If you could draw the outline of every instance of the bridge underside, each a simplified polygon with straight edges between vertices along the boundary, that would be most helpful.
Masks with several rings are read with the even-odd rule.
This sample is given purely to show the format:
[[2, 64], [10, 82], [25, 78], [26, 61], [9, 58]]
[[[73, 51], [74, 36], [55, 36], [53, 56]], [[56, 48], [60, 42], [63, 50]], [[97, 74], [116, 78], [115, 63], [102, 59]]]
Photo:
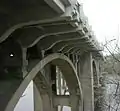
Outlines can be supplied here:
[[34, 84], [34, 105], [35, 111], [57, 111], [59, 105], [62, 109], [63, 106], [70, 106], [72, 111], [94, 111], [94, 87], [97, 87], [99, 83], [99, 61], [102, 55], [100, 54], [101, 49], [88, 23], [87, 17], [85, 17], [83, 12], [82, 5], [76, 0], [16, 0], [11, 1], [7, 0], [2, 0], [0, 6], [0, 24], [1, 22], [0, 29], [0, 102], [1, 106], [0, 107], [1, 111], [13, 111], [15, 106], [20, 98], [25, 89], [32, 79]]

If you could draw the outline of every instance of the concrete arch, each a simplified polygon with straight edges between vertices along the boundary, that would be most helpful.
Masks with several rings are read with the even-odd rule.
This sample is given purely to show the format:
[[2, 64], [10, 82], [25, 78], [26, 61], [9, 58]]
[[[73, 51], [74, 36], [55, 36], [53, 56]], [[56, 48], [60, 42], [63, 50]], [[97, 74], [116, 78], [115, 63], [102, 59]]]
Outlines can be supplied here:
[[[77, 87], [78, 89], [81, 97], [78, 99], [81, 100], [81, 104], [83, 104], [83, 100], [81, 86], [77, 73], [72, 63], [67, 56], [60, 54], [54, 53], [56, 54], [52, 54], [48, 56], [39, 62], [28, 74], [22, 82], [18, 89], [17, 90], [12, 98], [9, 102], [5, 110], [6, 111], [13, 111], [13, 110], [15, 106], [22, 94], [25, 89], [30, 82], [40, 71], [42, 69], [48, 64], [50, 63], [51, 64], [57, 65], [61, 70], [62, 71], [67, 82], [67, 84], [70, 90], [70, 92], [73, 96], [76, 92]], [[64, 63], [64, 67], [63, 65]]]
[[[12, 33], [18, 29], [23, 27], [32, 25], [36, 25], [44, 23], [48, 23], [52, 22], [61, 21], [61, 19], [56, 17], [57, 18], [53, 19], [39, 20], [33, 21], [25, 22], [17, 24], [16, 24], [12, 26], [4, 32], [0, 38], [0, 43], [1, 43], [7, 39]], [[64, 19], [64, 18], [63, 17], [63, 19]]]
[[49, 111], [51, 108], [51, 97], [49, 93], [49, 91], [51, 88], [47, 78], [45, 76], [43, 72], [44, 71], [40, 71], [33, 80], [33, 93], [34, 91], [33, 95], [34, 99], [33, 97], [34, 103], [34, 111]]
[[94, 59], [92, 62], [93, 74], [94, 87], [97, 87], [99, 84], [99, 77], [97, 68], [98, 68], [96, 63]]
[[98, 61], [94, 60], [92, 62], [93, 76], [93, 83], [94, 97], [94, 110], [96, 110], [97, 104], [96, 105], [97, 101], [97, 92], [96, 94], [98, 87], [99, 89], [99, 77], [98, 73], [99, 75], [99, 70], [97, 69], [98, 67], [97, 66], [97, 62]]

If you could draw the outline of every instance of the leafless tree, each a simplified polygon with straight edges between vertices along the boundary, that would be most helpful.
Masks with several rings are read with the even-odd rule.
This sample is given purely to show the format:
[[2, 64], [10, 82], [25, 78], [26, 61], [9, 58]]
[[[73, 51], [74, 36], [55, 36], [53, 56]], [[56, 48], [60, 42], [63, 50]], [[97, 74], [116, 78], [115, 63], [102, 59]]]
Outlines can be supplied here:
[[101, 87], [97, 90], [96, 94], [98, 95], [96, 98], [95, 111], [120, 111], [120, 80], [118, 78], [120, 77], [116, 76], [118, 75], [112, 76], [105, 75], [101, 77], [100, 84], [101, 82]]

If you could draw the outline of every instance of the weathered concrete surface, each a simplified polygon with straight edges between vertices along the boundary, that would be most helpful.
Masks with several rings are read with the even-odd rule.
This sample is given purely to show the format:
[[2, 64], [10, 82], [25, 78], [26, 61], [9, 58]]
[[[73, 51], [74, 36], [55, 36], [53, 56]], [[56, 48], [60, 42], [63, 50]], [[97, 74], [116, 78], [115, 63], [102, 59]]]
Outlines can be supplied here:
[[34, 93], [33, 91], [34, 97], [33, 95], [34, 99], [34, 111], [43, 111], [43, 105], [42, 98], [38, 89], [36, 85], [34, 83], [33, 85], [33, 89]]
[[94, 111], [94, 96], [93, 81], [93, 76], [92, 61], [92, 57], [91, 53], [87, 53], [81, 57], [81, 75], [80, 73], [81, 78], [80, 78], [82, 86], [83, 93], [84, 99], [84, 111]]
[[[68, 101], [73, 111], [83, 111], [83, 99], [84, 101], [84, 111], [94, 111], [94, 107], [93, 100], [94, 102], [93, 77], [93, 71], [92, 60], [96, 61], [96, 57], [101, 57], [101, 49], [90, 26], [88, 25], [88, 21], [83, 12], [82, 5], [75, 0], [22, 0], [12, 1], [6, 0], [2, 0], [0, 6], [0, 24], [1, 22], [0, 29], [0, 76], [1, 78], [0, 83], [5, 83], [0, 86], [0, 92], [5, 92], [0, 95], [1, 103], [3, 100], [3, 104], [0, 108], [4, 111], [13, 111], [16, 104], [22, 93], [32, 79], [36, 86], [34, 86], [35, 95], [35, 110], [41, 110], [45, 111], [52, 110], [57, 110], [57, 106], [54, 106], [54, 101], [52, 101], [56, 99], [56, 66], [60, 68], [63, 75], [67, 84], [69, 90], [70, 96], [68, 100], [64, 98], [59, 99], [59, 101]], [[12, 88], [9, 94], [3, 86], [7, 84], [8, 90], [11, 86], [6, 83], [6, 78], [11, 84], [12, 82]], [[21, 82], [17, 85], [13, 85], [12, 80], [8, 79], [9, 77], [16, 81], [17, 80]], [[99, 75], [98, 65], [96, 65], [97, 77], [99, 81], [98, 75]], [[40, 101], [43, 105], [42, 109], [38, 106]], [[50, 69], [51, 65], [55, 65], [54, 70]], [[38, 94], [42, 99], [36, 97]], [[81, 95], [83, 90], [84, 95], [85, 96]], [[8, 97], [4, 100], [5, 96]], [[82, 83], [82, 89], [80, 83]], [[60, 54], [55, 54], [59, 52]], [[37, 75], [42, 75], [42, 77]], [[17, 74], [14, 73], [17, 71]]]
[[[57, 1], [51, 0], [47, 0], [33, 1], [35, 0], [27, 1], [28, 0], [22, 1], [15, 1], [11, 2], [7, 1], [2, 1], [1, 8], [1, 18], [3, 18], [1, 22], [0, 38], [0, 42], [2, 42], [5, 40], [12, 34], [12, 36], [16, 36], [17, 33], [17, 38], [14, 39], [18, 39], [20, 43], [21, 43], [23, 47], [30, 47], [38, 43], [40, 44], [41, 49], [45, 50], [45, 48], [46, 47], [41, 45], [41, 42], [43, 45], [48, 43], [48, 41], [53, 40], [49, 46], [46, 49], [48, 48], [56, 42], [60, 41], [64, 41], [65, 37], [69, 42], [70, 37], [72, 39], [79, 37], [77, 38], [84, 36], [88, 38], [86, 41], [91, 41], [93, 42], [88, 43], [96, 49], [96, 50], [100, 50], [100, 49], [99, 45], [95, 38], [94, 34], [92, 32], [90, 27], [87, 22], [87, 18], [85, 16], [83, 12], [82, 5], [77, 2], [77, 0], [74, 1], [70, 0], [72, 2], [68, 2], [68, 0], [63, 1], [61, 0]], [[88, 46], [86, 45], [85, 44], [86, 51]], [[82, 44], [79, 43], [79, 48]], [[60, 36], [64, 36], [64, 35], [66, 36], [63, 38]], [[45, 39], [43, 43], [43, 40], [40, 39]], [[73, 37], [70, 35], [73, 34]], [[68, 36], [65, 35], [66, 34], [68, 34]], [[63, 7], [65, 8], [60, 8]], [[41, 13], [44, 12], [46, 13]], [[75, 35], [77, 34], [78, 36]]]
[[[70, 88], [70, 93], [74, 95], [75, 94], [77, 93], [75, 92], [77, 87], [79, 87], [79, 89], [81, 89], [80, 83], [77, 76], [76, 72], [72, 64], [66, 57], [61, 55], [62, 54], [52, 54], [54, 55], [50, 55], [44, 59], [40, 62], [38, 64], [35, 68], [32, 69], [30, 73], [28, 73], [27, 77], [23, 80], [20, 86], [17, 90], [14, 95], [11, 99], [7, 106], [5, 111], [13, 111], [14, 108], [17, 102], [25, 89], [29, 83], [38, 73], [47, 63], [52, 62], [53, 64], [57, 64], [62, 70], [68, 84], [69, 90]], [[62, 60], [63, 58], [63, 61], [55, 62], [61, 59]], [[65, 66], [61, 66], [62, 63], [63, 65], [63, 62]], [[80, 98], [81, 100], [82, 98], [82, 94]], [[67, 75], [69, 74], [70, 76]], [[72, 84], [71, 82], [72, 80]], [[82, 91], [78, 91], [80, 92]], [[70, 73], [67, 73], [68, 72]]]

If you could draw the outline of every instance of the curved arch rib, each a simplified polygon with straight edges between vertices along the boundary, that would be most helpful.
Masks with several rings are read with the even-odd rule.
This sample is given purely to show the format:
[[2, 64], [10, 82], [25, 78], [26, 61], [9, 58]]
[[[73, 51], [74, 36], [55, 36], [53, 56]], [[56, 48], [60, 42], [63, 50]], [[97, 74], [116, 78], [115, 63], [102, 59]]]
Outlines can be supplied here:
[[52, 54], [46, 57], [37, 64], [28, 74], [22, 82], [18, 89], [17, 90], [12, 98], [9, 102], [5, 110], [6, 111], [13, 111], [14, 108], [16, 104], [20, 98], [23, 92], [26, 88], [27, 86], [30, 82], [41, 70], [42, 69], [48, 64], [50, 63], [59, 66], [57, 67], [61, 67], [60, 68], [63, 73], [68, 84], [69, 90], [70, 88], [70, 93], [73, 94], [75, 93], [77, 87], [78, 87], [81, 97], [82, 98], [80, 98], [83, 103], [83, 101], [81, 87], [77, 73], [72, 63], [69, 59], [69, 58], [61, 54], [59, 54], [55, 53], [57, 54]]

